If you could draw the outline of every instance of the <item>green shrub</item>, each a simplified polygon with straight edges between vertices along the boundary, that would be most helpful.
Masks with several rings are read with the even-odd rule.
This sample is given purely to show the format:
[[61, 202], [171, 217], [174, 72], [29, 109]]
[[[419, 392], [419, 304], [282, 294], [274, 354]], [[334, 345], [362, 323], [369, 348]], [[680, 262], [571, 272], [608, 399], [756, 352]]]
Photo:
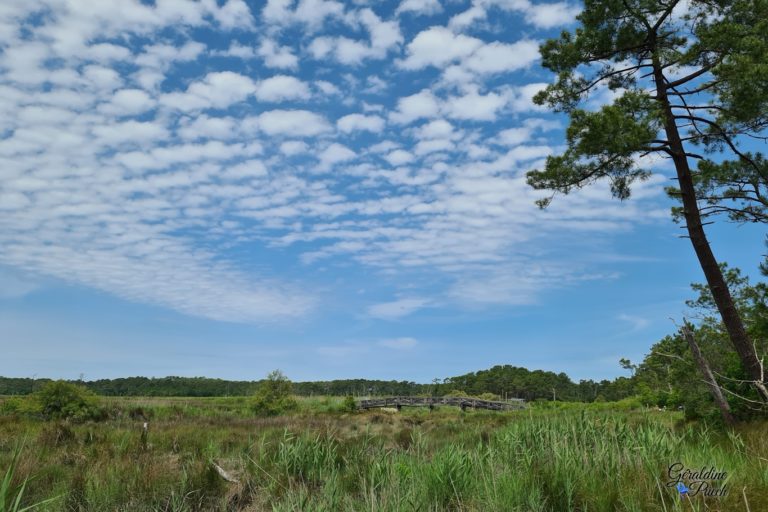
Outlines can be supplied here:
[[252, 402], [252, 408], [257, 415], [264, 416], [272, 416], [298, 409], [298, 403], [292, 395], [292, 382], [279, 370], [275, 370], [268, 375], [266, 379], [259, 386]]
[[64, 381], [60, 380], [46, 383], [40, 390], [32, 396], [39, 412], [47, 419], [71, 419], [77, 421], [82, 421], [92, 419], [97, 419], [100, 415], [97, 396], [85, 387]]
[[349, 395], [345, 397], [343, 402], [341, 406], [342, 411], [347, 412], [353, 412], [357, 410], [357, 406], [353, 396]]
[[12, 415], [16, 414], [21, 415], [33, 415], [40, 414], [40, 407], [38, 402], [32, 394], [28, 396], [18, 396], [10, 397], [0, 402], [0, 415]]

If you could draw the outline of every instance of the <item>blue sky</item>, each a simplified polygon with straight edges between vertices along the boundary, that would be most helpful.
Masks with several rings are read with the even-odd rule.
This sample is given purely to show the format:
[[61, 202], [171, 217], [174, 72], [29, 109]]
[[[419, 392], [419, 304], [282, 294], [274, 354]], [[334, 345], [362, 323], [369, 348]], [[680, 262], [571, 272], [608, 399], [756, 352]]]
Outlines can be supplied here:
[[[657, 174], [637, 186], [630, 201], [613, 200], [605, 183], [556, 200], [545, 212], [533, 205], [541, 195], [525, 185], [525, 173], [562, 148], [566, 119], [533, 104], [530, 98], [553, 78], [539, 63], [538, 43], [570, 26], [579, 10], [577, 3], [486, 0], [327, 1], [323, 0], [110, 2], [41, 0], [0, 4], [0, 376], [95, 377], [193, 375], [254, 380], [279, 367], [295, 380], [361, 377], [428, 381], [504, 363], [568, 373], [572, 378], [609, 378], [622, 374], [618, 358], [640, 359], [654, 342], [673, 329], [669, 317], [682, 318], [689, 283], [702, 280], [689, 243], [669, 217], [670, 203], [662, 191], [672, 174], [666, 161], [644, 160]], [[709, 227], [716, 255], [754, 276], [763, 253], [763, 229], [722, 224]], [[598, 92], [590, 109], [612, 99], [608, 90]]]

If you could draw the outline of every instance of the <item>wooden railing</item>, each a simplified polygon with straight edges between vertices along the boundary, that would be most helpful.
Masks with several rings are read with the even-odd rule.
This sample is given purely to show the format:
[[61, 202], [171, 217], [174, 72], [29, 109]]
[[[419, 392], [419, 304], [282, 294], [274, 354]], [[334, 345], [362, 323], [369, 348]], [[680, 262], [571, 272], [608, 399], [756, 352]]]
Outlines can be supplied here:
[[506, 410], [525, 409], [525, 401], [522, 399], [512, 399], [504, 401], [495, 401], [464, 397], [386, 397], [382, 398], [366, 399], [357, 401], [357, 407], [360, 409], [383, 408], [396, 408], [399, 410], [404, 406], [417, 406], [421, 407], [426, 406], [431, 409], [440, 405], [460, 407], [463, 410], [469, 408], [501, 411]]

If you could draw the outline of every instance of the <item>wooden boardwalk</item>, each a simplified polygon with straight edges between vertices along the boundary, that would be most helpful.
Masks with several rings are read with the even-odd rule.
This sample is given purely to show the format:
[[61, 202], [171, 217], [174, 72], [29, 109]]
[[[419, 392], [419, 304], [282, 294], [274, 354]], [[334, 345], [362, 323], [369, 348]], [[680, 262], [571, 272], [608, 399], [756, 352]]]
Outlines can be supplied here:
[[512, 399], [505, 401], [495, 401], [466, 397], [385, 397], [372, 399], [358, 400], [357, 405], [358, 409], [385, 408], [383, 407], [400, 409], [405, 406], [429, 407], [431, 409], [437, 406], [453, 406], [460, 407], [463, 411], [468, 408], [500, 411], [522, 409], [526, 408], [524, 399]]

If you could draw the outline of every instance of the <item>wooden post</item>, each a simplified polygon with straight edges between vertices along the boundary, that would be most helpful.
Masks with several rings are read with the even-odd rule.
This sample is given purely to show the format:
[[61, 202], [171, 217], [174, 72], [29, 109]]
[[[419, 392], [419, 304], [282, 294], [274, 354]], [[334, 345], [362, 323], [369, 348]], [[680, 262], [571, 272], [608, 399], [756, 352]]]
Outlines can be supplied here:
[[140, 441], [142, 450], [146, 452], [148, 445], [148, 422], [144, 422], [143, 425]]

